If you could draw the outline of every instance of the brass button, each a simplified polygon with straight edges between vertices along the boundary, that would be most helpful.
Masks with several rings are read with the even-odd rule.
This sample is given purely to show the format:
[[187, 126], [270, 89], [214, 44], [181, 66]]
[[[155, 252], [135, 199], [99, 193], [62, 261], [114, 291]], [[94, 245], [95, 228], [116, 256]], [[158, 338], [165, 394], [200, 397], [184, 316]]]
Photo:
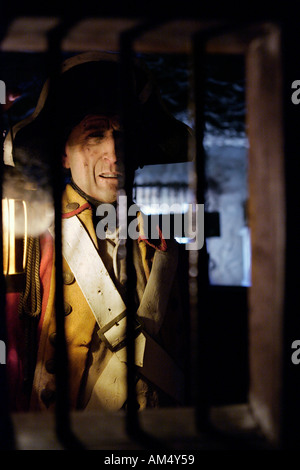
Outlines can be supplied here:
[[73, 283], [75, 279], [75, 277], [73, 273], [69, 271], [65, 272], [63, 272], [63, 280], [64, 284], [69, 285]]
[[72, 309], [71, 305], [66, 302], [64, 302], [64, 311], [66, 316], [70, 314], [72, 310]]
[[56, 332], [54, 332], [49, 335], [49, 340], [52, 346], [55, 346], [56, 340]]
[[45, 366], [47, 372], [51, 374], [54, 374], [55, 372], [55, 361], [54, 359], [50, 359], [46, 361]]
[[49, 405], [55, 401], [56, 395], [55, 391], [51, 389], [47, 388], [46, 388], [41, 391], [41, 395], [40, 396], [42, 401], [48, 409]]
[[68, 203], [66, 207], [67, 210], [69, 211], [73, 211], [79, 208], [79, 204], [75, 202], [73, 203]]

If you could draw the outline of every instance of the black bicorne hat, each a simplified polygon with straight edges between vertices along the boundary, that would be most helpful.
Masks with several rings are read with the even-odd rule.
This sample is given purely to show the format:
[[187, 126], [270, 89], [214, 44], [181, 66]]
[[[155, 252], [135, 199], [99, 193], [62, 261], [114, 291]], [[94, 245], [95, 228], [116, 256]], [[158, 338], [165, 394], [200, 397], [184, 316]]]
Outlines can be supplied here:
[[[5, 143], [5, 163], [10, 164], [34, 166], [38, 168], [42, 162], [48, 162], [63, 150], [67, 138], [73, 127], [77, 124], [88, 114], [95, 114], [122, 115], [122, 107], [119, 58], [117, 54], [92, 52], [74, 56], [64, 62], [61, 71], [57, 76], [46, 82], [41, 93], [36, 109], [31, 116], [15, 126]], [[134, 164], [136, 168], [146, 165], [183, 162], [188, 160], [188, 141], [191, 134], [190, 128], [183, 123], [175, 119], [166, 109], [161, 99], [158, 89], [151, 78], [148, 70], [139, 62], [135, 62], [132, 78], [133, 82], [135, 120], [133, 128], [136, 132], [137, 160]], [[13, 142], [8, 140], [13, 136]]]

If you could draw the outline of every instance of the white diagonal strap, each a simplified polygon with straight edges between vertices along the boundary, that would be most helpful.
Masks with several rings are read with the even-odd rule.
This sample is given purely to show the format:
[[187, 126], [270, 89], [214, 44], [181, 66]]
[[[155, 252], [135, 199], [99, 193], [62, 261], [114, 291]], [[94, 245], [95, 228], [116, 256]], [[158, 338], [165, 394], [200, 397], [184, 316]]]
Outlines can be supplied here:
[[115, 286], [98, 252], [89, 235], [77, 216], [62, 220], [62, 252], [70, 268], [74, 274], [77, 282], [87, 301], [92, 311], [99, 326], [101, 339], [113, 350], [120, 345], [125, 338], [126, 334], [126, 306], [121, 296]]

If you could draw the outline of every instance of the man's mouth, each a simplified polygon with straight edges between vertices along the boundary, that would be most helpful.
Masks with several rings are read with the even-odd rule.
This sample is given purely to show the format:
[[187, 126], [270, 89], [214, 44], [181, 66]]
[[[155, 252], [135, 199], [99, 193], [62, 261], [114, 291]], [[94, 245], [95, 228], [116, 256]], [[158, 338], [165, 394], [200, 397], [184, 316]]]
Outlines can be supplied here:
[[104, 173], [100, 173], [98, 176], [102, 178], [109, 179], [114, 179], [119, 177], [120, 175], [119, 173], [115, 173], [103, 172]]

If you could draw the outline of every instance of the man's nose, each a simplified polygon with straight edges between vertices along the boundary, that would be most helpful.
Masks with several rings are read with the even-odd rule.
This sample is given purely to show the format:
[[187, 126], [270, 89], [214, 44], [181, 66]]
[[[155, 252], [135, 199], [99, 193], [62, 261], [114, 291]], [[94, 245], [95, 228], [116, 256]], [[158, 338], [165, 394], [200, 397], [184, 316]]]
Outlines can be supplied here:
[[113, 145], [110, 151], [107, 155], [107, 158], [111, 161], [109, 162], [116, 163], [117, 161], [117, 156], [115, 148], [115, 146]]
[[117, 157], [116, 146], [115, 141], [113, 137], [109, 138], [104, 149], [103, 150], [103, 157], [111, 163], [116, 163], [118, 158]]

